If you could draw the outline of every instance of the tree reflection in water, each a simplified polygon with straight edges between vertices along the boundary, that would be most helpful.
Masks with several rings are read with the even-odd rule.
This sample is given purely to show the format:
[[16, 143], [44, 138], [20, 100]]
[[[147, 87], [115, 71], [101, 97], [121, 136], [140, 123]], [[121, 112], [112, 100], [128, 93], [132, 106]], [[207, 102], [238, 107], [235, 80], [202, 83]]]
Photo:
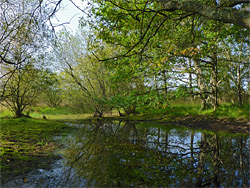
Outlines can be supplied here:
[[87, 186], [104, 187], [110, 186], [123, 187], [149, 187], [153, 186], [162, 187], [201, 187], [205, 186], [212, 187], [249, 187], [250, 182], [249, 161], [250, 140], [248, 135], [239, 135], [215, 133], [210, 132], [156, 125], [142, 124], [136, 124], [128, 122], [111, 123], [99, 121], [93, 124], [84, 124], [80, 131], [71, 141], [70, 146], [65, 153], [65, 157], [67, 161], [67, 165], [74, 169], [78, 175], [82, 176], [89, 181]]

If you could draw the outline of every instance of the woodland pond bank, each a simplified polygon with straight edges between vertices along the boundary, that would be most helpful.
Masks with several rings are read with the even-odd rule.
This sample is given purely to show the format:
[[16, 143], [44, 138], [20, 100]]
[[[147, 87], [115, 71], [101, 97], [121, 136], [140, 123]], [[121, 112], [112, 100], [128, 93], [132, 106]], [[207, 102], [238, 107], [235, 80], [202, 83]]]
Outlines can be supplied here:
[[[57, 143], [57, 148], [51, 149], [55, 156], [47, 166], [34, 166], [32, 170], [28, 171], [21, 175], [13, 177], [12, 181], [3, 184], [3, 187], [35, 187], [39, 186], [62, 187], [85, 187], [89, 186], [96, 187], [108, 187], [112, 186], [121, 187], [155, 186], [174, 187], [206, 186], [211, 187], [217, 186], [228, 187], [249, 187], [250, 167], [249, 157], [250, 141], [249, 134], [244, 131], [238, 131], [235, 133], [223, 130], [201, 129], [189, 128], [184, 125], [181, 126], [181, 120], [174, 125], [155, 121], [136, 120], [132, 121], [93, 119], [86, 121], [79, 121], [72, 123], [60, 124], [65, 130], [53, 137], [53, 142]], [[52, 126], [56, 127], [55, 122], [49, 121]], [[67, 131], [66, 127], [71, 127], [71, 131]], [[49, 141], [47, 145], [51, 145]]]

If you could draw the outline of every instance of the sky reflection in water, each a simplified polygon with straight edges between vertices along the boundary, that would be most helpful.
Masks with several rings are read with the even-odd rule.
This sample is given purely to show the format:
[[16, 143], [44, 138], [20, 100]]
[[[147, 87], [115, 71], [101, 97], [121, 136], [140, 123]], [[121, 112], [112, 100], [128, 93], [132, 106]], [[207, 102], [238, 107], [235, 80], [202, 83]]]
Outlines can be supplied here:
[[148, 124], [137, 124], [129, 122], [115, 122], [110, 123], [97, 121], [96, 123], [84, 124], [75, 137], [69, 141], [70, 145], [64, 154], [67, 161], [67, 165], [73, 169], [79, 175], [83, 176], [87, 181], [89, 186], [96, 186], [108, 187], [112, 186], [121, 187], [150, 187], [154, 186], [161, 187], [199, 187], [203, 186], [212, 187], [249, 187], [250, 181], [249, 151], [250, 147], [249, 135], [238, 135], [226, 133], [217, 133], [165, 126]]

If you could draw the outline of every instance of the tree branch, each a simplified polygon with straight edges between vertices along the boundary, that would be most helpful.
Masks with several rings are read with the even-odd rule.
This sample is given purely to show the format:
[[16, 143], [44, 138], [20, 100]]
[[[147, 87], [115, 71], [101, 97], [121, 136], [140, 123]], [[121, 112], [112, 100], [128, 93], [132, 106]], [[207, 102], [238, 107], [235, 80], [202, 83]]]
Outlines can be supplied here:
[[[212, 20], [220, 21], [226, 23], [230, 23], [238, 25], [250, 30], [250, 11], [243, 10], [239, 10], [234, 8], [228, 7], [215, 7], [192, 0], [182, 1], [173, 0], [169, 0], [164, 2], [164, 6], [163, 11], [173, 11], [180, 10], [188, 12], [196, 13], [197, 14], [205, 17]], [[239, 0], [232, 3], [230, 4], [231, 6], [236, 5], [240, 3], [250, 3], [249, 0], [245, 0], [239, 1]]]

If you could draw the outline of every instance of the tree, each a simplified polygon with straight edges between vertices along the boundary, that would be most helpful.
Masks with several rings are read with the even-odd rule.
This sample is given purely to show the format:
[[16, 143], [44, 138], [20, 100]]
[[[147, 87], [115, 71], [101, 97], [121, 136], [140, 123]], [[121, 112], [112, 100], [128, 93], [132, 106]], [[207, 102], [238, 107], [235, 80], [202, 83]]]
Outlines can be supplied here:
[[[174, 80], [176, 88], [181, 83], [189, 83], [185, 78], [185, 74], [189, 73], [189, 78], [192, 78], [192, 73], [197, 82], [197, 86], [193, 86], [199, 89], [199, 94], [203, 100], [203, 109], [213, 106], [215, 111], [218, 104], [219, 85], [223, 81], [225, 74], [222, 70], [225, 61], [222, 44], [223, 41], [232, 36], [235, 38], [245, 38], [248, 34], [246, 23], [243, 28], [241, 22], [245, 22], [248, 18], [249, 11], [247, 9], [250, 1], [230, 1], [224, 0], [218, 1], [194, 0], [178, 1], [174, 0], [164, 1], [110, 1], [93, 1], [99, 5], [92, 4], [92, 12], [99, 24], [93, 23], [94, 27], [99, 30], [98, 37], [106, 42], [121, 48], [121, 53], [107, 59], [99, 59], [102, 60], [112, 60], [116, 61], [117, 58], [130, 59], [130, 63], [124, 66], [135, 67], [146, 74], [150, 72], [154, 77], [155, 87], [159, 90], [159, 86], [161, 82], [160, 78], [162, 77], [166, 86], [170, 84], [165, 82], [167, 82], [166, 72], [171, 73], [167, 76]], [[233, 16], [223, 17], [230, 12], [234, 12]], [[238, 16], [245, 14], [243, 17], [235, 19]], [[188, 67], [186, 62], [191, 62]]]
[[192, 13], [197, 14], [211, 20], [219, 21], [225, 23], [230, 23], [245, 27], [249, 30], [250, 30], [250, 11], [246, 9], [240, 9], [236, 8], [236, 6], [240, 6], [243, 4], [249, 5], [250, 1], [248, 0], [234, 0], [204, 1], [203, 2], [192, 0], [183, 1], [173, 0], [161, 0], [163, 8], [162, 10], [160, 9], [156, 11], [163, 11], [161, 12], [170, 11], [177, 11], [179, 10]]
[[[53, 35], [53, 31], [54, 27], [51, 22], [51, 19], [58, 10], [60, 4], [62, 0], [57, 1], [35, 0], [2, 0], [0, 3], [0, 58], [0, 68], [5, 71], [1, 71], [0, 78], [1, 80], [5, 77], [11, 78], [17, 69], [23, 68], [22, 64], [26, 64], [31, 57], [38, 57], [40, 53], [46, 51], [45, 49], [41, 50], [42, 47], [49, 47], [48, 39]], [[7, 83], [10, 79], [5, 79], [6, 83], [2, 81], [1, 83], [2, 91], [3, 93], [0, 94], [1, 98], [4, 97], [4, 88]], [[7, 69], [4, 67], [12, 65], [12, 69]], [[52, 31], [49, 29], [49, 25], [46, 23], [51, 23]], [[16, 50], [18, 48], [18, 57], [17, 59]]]
[[[111, 94], [110, 82], [108, 78], [109, 76], [109, 72], [105, 65], [102, 62], [98, 61], [94, 55], [88, 52], [84, 51], [87, 47], [87, 43], [89, 43], [87, 33], [81, 32], [78, 33], [74, 36], [65, 31], [61, 31], [61, 38], [57, 50], [58, 58], [65, 73], [70, 76], [69, 82], [72, 83], [75, 89], [72, 90], [74, 93], [76, 88], [82, 92], [78, 92], [78, 98], [83, 102], [85, 106], [94, 111], [95, 116], [101, 117], [106, 109], [105, 98], [109, 97]], [[107, 47], [102, 49], [101, 49], [95, 53], [104, 58], [111, 48]]]
[[29, 106], [33, 105], [43, 89], [43, 84], [44, 74], [43, 76], [41, 70], [37, 69], [31, 64], [26, 64], [25, 67], [20, 68], [16, 70], [14, 74], [9, 78], [5, 78], [9, 80], [5, 87], [5, 96], [1, 102], [3, 106], [4, 105], [7, 106], [17, 119], [23, 116], [24, 116], [23, 111]]
[[[246, 28], [250, 31], [250, 14], [249, 10], [245, 9], [240, 9], [236, 6], [240, 6], [244, 5], [248, 6], [250, 2], [249, 0], [218, 0], [220, 1], [212, 0], [204, 0], [200, 1], [196, 0], [170, 0], [148, 1], [136, 1], [132, 0], [126, 1], [121, 1], [107, 0], [107, 4], [130, 13], [131, 14], [127, 14], [138, 21], [140, 21], [139, 17], [146, 12], [150, 12], [167, 17], [168, 16], [167, 12], [176, 12], [180, 11], [190, 13], [192, 14], [189, 16], [196, 14], [211, 20], [219, 21], [225, 23], [230, 23], [238, 25]], [[135, 16], [134, 12], [137, 14]], [[99, 3], [101, 2], [95, 1]]]
[[[92, 6], [92, 12], [99, 24], [96, 26], [100, 31], [99, 36], [100, 36], [107, 41], [114, 42], [119, 46], [128, 47], [127, 52], [123, 56], [134, 54], [137, 48], [141, 48], [141, 50], [136, 52], [140, 52], [145, 51], [145, 46], [155, 37], [157, 33], [165, 29], [165, 31], [169, 30], [169, 33], [173, 32], [177, 25], [181, 25], [183, 20], [195, 16], [200, 18], [206, 22], [209, 21], [218, 21], [222, 24], [228, 23], [232, 23], [240, 30], [245, 29], [242, 27], [237, 27], [241, 21], [247, 24], [250, 17], [250, 13], [247, 9], [250, 3], [248, 0], [238, 1], [233, 1], [224, 0], [218, 1], [204, 0], [200, 1], [196, 0], [187, 0], [179, 1], [175, 0], [163, 1], [150, 1], [146, 0], [136, 1], [133, 0], [129, 1], [115, 1], [111, 0], [105, 1], [100, 1], [96, 0]], [[130, 36], [136, 36], [136, 37], [133, 43], [129, 43]], [[164, 27], [167, 25], [171, 25], [168, 27]], [[249, 28], [249, 26], [245, 26], [245, 28]]]
[[63, 97], [63, 91], [61, 88], [61, 83], [60, 83], [62, 79], [59, 75], [48, 70], [45, 70], [43, 74], [44, 74], [43, 83], [44, 87], [43, 85], [42, 95], [40, 97], [41, 101], [44, 101], [49, 107], [53, 108], [57, 108], [62, 103]]

